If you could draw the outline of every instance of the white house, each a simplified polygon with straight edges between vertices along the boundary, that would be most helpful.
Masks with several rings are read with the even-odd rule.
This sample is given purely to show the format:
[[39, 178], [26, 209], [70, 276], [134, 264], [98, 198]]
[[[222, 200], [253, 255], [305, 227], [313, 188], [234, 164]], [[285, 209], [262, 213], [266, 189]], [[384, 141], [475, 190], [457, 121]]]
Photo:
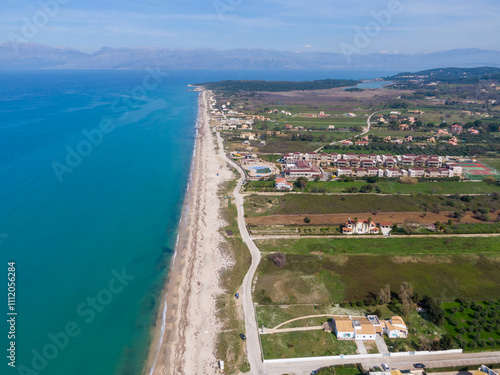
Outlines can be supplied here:
[[365, 317], [357, 318], [352, 320], [353, 325], [355, 330], [355, 340], [376, 340], [376, 333], [375, 328], [371, 322]]
[[333, 319], [335, 331], [338, 340], [354, 340], [355, 336], [355, 331], [352, 322], [351, 318], [346, 316], [340, 316]]
[[395, 168], [386, 168], [384, 172], [385, 177], [390, 178], [398, 177], [402, 176], [402, 172], [399, 169]]
[[408, 169], [408, 175], [411, 177], [423, 177], [425, 173], [425, 170], [422, 168], [412, 168]]
[[342, 176], [352, 176], [353, 172], [351, 168], [347, 167], [345, 168], [338, 168], [337, 170], [337, 174], [339, 177]]
[[276, 189], [281, 190], [293, 190], [293, 184], [288, 182], [287, 181], [285, 178], [277, 178], [276, 181], [275, 185]]
[[344, 234], [371, 234], [369, 233], [375, 234], [379, 232], [379, 230], [376, 225], [373, 221], [364, 220], [360, 220], [356, 221], [350, 218], [346, 224], [342, 229]]
[[[362, 316], [358, 317], [344, 316], [335, 316], [333, 320], [335, 332], [338, 340], [358, 340], [362, 341], [369, 340], [376, 340], [377, 331], [381, 334], [382, 332], [378, 318], [371, 320], [367, 317]], [[378, 323], [379, 328], [377, 329], [376, 324]]]
[[384, 333], [390, 338], [408, 338], [408, 329], [402, 318], [399, 316], [394, 316], [390, 319], [385, 321]]

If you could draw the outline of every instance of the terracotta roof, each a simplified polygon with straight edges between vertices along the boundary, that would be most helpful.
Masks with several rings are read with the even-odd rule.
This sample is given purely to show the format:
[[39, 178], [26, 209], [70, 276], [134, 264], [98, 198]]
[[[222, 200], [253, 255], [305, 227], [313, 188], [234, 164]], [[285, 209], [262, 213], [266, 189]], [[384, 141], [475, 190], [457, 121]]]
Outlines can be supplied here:
[[351, 319], [347, 317], [334, 317], [335, 324], [337, 328], [337, 332], [350, 332], [354, 333], [354, 328]]

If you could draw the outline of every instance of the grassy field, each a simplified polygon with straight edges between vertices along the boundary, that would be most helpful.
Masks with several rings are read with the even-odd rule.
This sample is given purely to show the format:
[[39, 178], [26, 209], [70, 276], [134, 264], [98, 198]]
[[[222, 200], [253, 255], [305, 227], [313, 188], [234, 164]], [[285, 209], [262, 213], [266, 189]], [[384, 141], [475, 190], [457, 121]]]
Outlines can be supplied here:
[[320, 238], [255, 240], [259, 248], [262, 252], [275, 252], [280, 251], [284, 253], [306, 255], [312, 254], [351, 255], [443, 255], [468, 254], [481, 254], [495, 256], [500, 254], [500, 246], [498, 237], [445, 237], [438, 237], [404, 238], [400, 237], [348, 238], [342, 237], [340, 238]]
[[485, 301], [473, 303], [462, 301], [447, 303], [443, 304], [446, 322], [445, 327], [447, 331], [456, 341], [461, 347], [469, 351], [484, 350], [498, 350], [500, 347], [500, 298], [492, 301]]
[[[375, 184], [381, 189], [381, 194], [394, 194], [398, 193], [405, 194], [416, 194], [420, 193], [427, 194], [484, 194], [496, 192], [500, 192], [500, 185], [490, 185], [481, 181], [477, 182], [450, 181], [428, 182], [421, 182], [414, 184], [403, 184], [397, 181], [379, 181]], [[349, 188], [355, 187], [359, 188], [368, 184], [364, 181], [341, 182], [335, 181], [308, 181], [306, 188], [299, 191], [307, 192], [316, 191], [330, 193], [343, 193], [347, 192]], [[274, 186], [274, 182], [268, 181], [250, 181], [246, 187], [247, 191], [261, 191], [265, 189], [272, 189]]]
[[[341, 308], [331, 304], [316, 305], [311, 304], [309, 305], [286, 305], [282, 306], [270, 305], [257, 305], [256, 310], [257, 318], [259, 327], [264, 326], [267, 328], [272, 328], [282, 323], [292, 319], [304, 316], [327, 314], [364, 315], [364, 310], [357, 308]], [[321, 317], [301, 320], [287, 324], [282, 328], [291, 327], [298, 327], [319, 325], [328, 320], [328, 317]]]
[[472, 196], [468, 202], [455, 197], [418, 194], [410, 196], [404, 195], [399, 196], [366, 194], [340, 195], [289, 194], [288, 194], [280, 196], [252, 195], [245, 198], [245, 212], [248, 217], [262, 216], [276, 214], [318, 214], [351, 213], [396, 212], [415, 212], [431, 210], [458, 211], [465, 209], [474, 210], [481, 207], [487, 207], [492, 210], [498, 209], [499, 201], [490, 196]]
[[356, 354], [356, 344], [352, 341], [338, 341], [333, 333], [326, 333], [321, 330], [318, 331], [292, 332], [269, 335], [260, 335], [261, 339], [264, 358], [267, 359], [288, 358], [303, 357], [328, 356], [344, 354]]
[[404, 184], [394, 181], [381, 181], [376, 183], [381, 189], [383, 193], [393, 194], [399, 192], [403, 194], [416, 194], [420, 193], [429, 194], [484, 194], [496, 192], [500, 192], [500, 185], [489, 185], [483, 182], [450, 181], [428, 182], [420, 182], [413, 185]]
[[480, 163], [484, 163], [489, 166], [499, 171], [500, 171], [500, 158], [483, 158], [479, 160]]
[[[274, 137], [270, 137], [266, 139], [266, 146], [259, 146], [258, 148], [259, 152], [268, 153], [278, 153], [301, 152], [311, 152], [321, 147], [324, 143], [319, 142], [299, 141], [293, 141], [289, 139], [280, 138]], [[258, 142], [254, 143], [258, 145]]]
[[400, 284], [405, 281], [413, 284], [415, 292], [421, 296], [425, 294], [446, 301], [452, 301], [457, 298], [463, 298], [471, 300], [497, 298], [500, 293], [500, 259], [475, 255], [424, 256], [405, 256], [369, 255], [350, 256], [340, 255], [303, 255], [287, 254], [287, 265], [280, 269], [265, 257], [258, 268], [254, 300], [260, 304], [318, 304], [339, 303], [343, 301], [363, 301], [371, 295], [378, 295], [380, 289], [388, 282], [394, 291], [398, 290]]
[[435, 133], [432, 133], [424, 131], [412, 131], [404, 130], [406, 131], [396, 130], [391, 130], [387, 127], [388, 128], [382, 128], [377, 126], [377, 127], [371, 130], [370, 130], [369, 134], [380, 137], [384, 137], [389, 136], [397, 138], [405, 137], [409, 135], [411, 135], [414, 137], [426, 137], [435, 135]]

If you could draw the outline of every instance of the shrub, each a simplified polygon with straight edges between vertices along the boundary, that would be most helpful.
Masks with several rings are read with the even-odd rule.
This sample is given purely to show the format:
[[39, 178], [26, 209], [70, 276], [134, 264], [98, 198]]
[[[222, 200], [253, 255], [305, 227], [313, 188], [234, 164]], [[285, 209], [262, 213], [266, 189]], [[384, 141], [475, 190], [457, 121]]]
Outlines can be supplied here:
[[268, 259], [273, 262], [276, 266], [281, 268], [285, 266], [286, 266], [287, 262], [286, 258], [286, 254], [279, 252], [275, 253], [273, 253], [268, 255]]
[[418, 181], [418, 179], [417, 178], [413, 178], [409, 176], [404, 176], [400, 178], [400, 183], [404, 184], [413, 185], [417, 183]]

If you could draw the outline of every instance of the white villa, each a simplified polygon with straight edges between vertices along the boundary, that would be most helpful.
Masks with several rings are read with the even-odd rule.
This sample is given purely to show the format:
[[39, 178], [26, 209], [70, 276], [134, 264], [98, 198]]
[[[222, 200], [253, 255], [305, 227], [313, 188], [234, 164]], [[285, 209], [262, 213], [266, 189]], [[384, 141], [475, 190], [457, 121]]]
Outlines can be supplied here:
[[370, 220], [353, 220], [352, 221], [350, 217], [347, 222], [345, 227], [342, 228], [343, 234], [378, 234], [379, 230], [374, 222]]
[[356, 317], [339, 315], [333, 317], [333, 327], [338, 340], [359, 340], [363, 341], [376, 339], [377, 334], [382, 335], [385, 333], [389, 338], [406, 338], [408, 335], [408, 330], [402, 318], [397, 315], [386, 321], [380, 319], [375, 315], [362, 316]]
[[293, 190], [293, 184], [289, 182], [284, 178], [277, 178], [275, 184], [276, 189], [281, 190]]
[[390, 319], [385, 321], [383, 330], [386, 335], [390, 338], [408, 338], [408, 329], [402, 318], [399, 316], [394, 316]]

